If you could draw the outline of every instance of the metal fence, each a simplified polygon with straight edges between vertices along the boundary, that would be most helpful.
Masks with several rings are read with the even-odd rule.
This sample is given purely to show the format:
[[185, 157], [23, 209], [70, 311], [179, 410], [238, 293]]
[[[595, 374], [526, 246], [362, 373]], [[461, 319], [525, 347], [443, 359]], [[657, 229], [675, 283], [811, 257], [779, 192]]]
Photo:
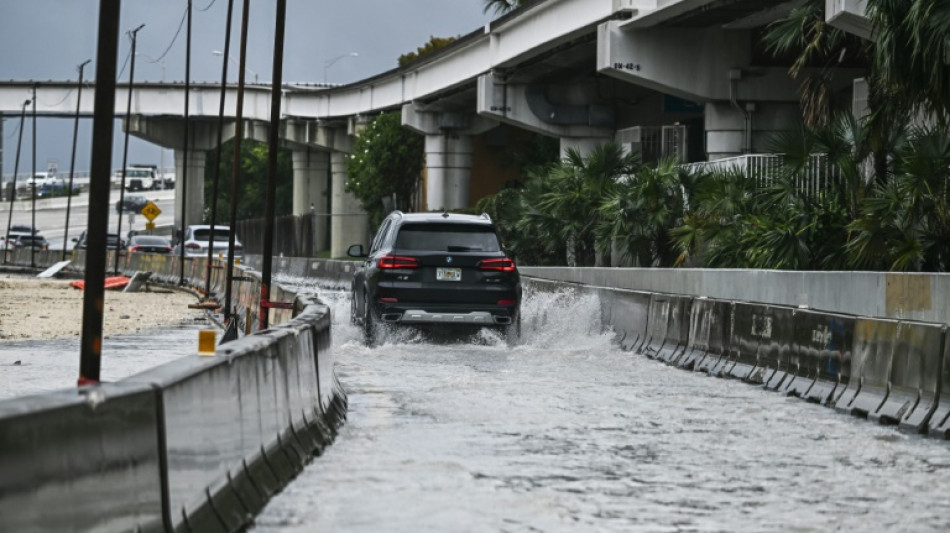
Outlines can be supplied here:
[[[291, 215], [276, 217], [274, 225], [273, 255], [281, 255], [289, 257], [314, 257], [314, 214]], [[236, 234], [243, 244], [245, 254], [262, 254], [264, 246], [265, 218], [236, 221]]]
[[[760, 187], [768, 187], [783, 171], [783, 166], [785, 158], [784, 154], [749, 154], [711, 161], [691, 163], [683, 166], [691, 172], [716, 171], [737, 171], [754, 180], [755, 184]], [[792, 176], [799, 189], [809, 195], [817, 195], [827, 192], [839, 182], [840, 176], [840, 169], [829, 162], [828, 157], [823, 154], [810, 155], [809, 160], [804, 169]]]

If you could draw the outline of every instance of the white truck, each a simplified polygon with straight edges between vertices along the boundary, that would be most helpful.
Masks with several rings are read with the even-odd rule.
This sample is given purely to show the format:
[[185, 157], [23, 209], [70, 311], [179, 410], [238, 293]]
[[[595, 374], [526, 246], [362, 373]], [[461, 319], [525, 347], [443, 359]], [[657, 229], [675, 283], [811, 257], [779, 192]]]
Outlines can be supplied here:
[[[149, 190], [162, 188], [163, 184], [158, 178], [157, 173], [157, 167], [153, 165], [132, 165], [126, 168], [125, 177], [125, 186], [127, 190], [132, 191]], [[122, 171], [118, 170], [113, 173], [112, 180], [113, 187], [121, 187], [122, 181]]]

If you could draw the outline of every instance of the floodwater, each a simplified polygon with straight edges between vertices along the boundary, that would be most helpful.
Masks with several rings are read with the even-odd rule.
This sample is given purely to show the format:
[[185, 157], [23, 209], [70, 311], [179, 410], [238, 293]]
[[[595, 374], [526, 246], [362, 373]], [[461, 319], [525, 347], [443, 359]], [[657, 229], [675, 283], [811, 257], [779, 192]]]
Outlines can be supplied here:
[[[80, 338], [70, 339], [0, 341], [0, 400], [76, 387], [80, 362]], [[179, 358], [197, 353], [198, 332], [203, 329], [215, 329], [210, 321], [203, 319], [176, 326], [146, 329], [139, 333], [115, 335], [104, 338], [100, 366], [100, 377], [102, 382], [116, 381]]]
[[746, 384], [680, 370], [619, 349], [609, 333], [601, 333], [596, 299], [568, 294], [528, 294], [524, 305], [523, 344], [513, 347], [488, 332], [454, 343], [408, 334], [371, 349], [361, 344], [358, 329], [348, 323], [348, 295], [338, 292], [323, 292], [333, 311], [333, 339], [338, 373], [349, 398], [349, 417], [336, 442], [269, 503], [252, 530], [258, 532], [416, 532], [497, 531], [501, 532], [878, 531], [950, 531], [950, 444], [901, 432]]

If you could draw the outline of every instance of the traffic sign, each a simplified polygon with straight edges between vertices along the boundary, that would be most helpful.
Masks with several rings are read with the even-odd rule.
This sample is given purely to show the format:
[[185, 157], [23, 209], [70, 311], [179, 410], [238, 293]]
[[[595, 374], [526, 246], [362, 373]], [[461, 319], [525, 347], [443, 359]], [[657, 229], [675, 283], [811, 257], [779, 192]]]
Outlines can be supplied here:
[[145, 228], [147, 231], [151, 231], [155, 229], [156, 225], [154, 222], [148, 222], [145, 224]]
[[149, 222], [153, 221], [154, 219], [162, 213], [161, 209], [152, 201], [148, 201], [144, 207], [142, 208], [141, 213], [147, 218]]

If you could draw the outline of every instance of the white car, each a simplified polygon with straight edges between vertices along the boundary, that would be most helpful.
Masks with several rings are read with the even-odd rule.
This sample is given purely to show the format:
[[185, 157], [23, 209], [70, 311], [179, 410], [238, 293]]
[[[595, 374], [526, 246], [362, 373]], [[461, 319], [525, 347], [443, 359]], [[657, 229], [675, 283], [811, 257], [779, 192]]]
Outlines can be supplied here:
[[[227, 257], [228, 250], [230, 227], [215, 225], [213, 240], [211, 236], [211, 225], [191, 225], [186, 228], [182, 242], [175, 245], [171, 255], [177, 255], [181, 253], [180, 246], [184, 245], [184, 256], [189, 257], [207, 257], [209, 242], [212, 247], [214, 256]], [[235, 236], [234, 258], [243, 258], [243, 246]]]

